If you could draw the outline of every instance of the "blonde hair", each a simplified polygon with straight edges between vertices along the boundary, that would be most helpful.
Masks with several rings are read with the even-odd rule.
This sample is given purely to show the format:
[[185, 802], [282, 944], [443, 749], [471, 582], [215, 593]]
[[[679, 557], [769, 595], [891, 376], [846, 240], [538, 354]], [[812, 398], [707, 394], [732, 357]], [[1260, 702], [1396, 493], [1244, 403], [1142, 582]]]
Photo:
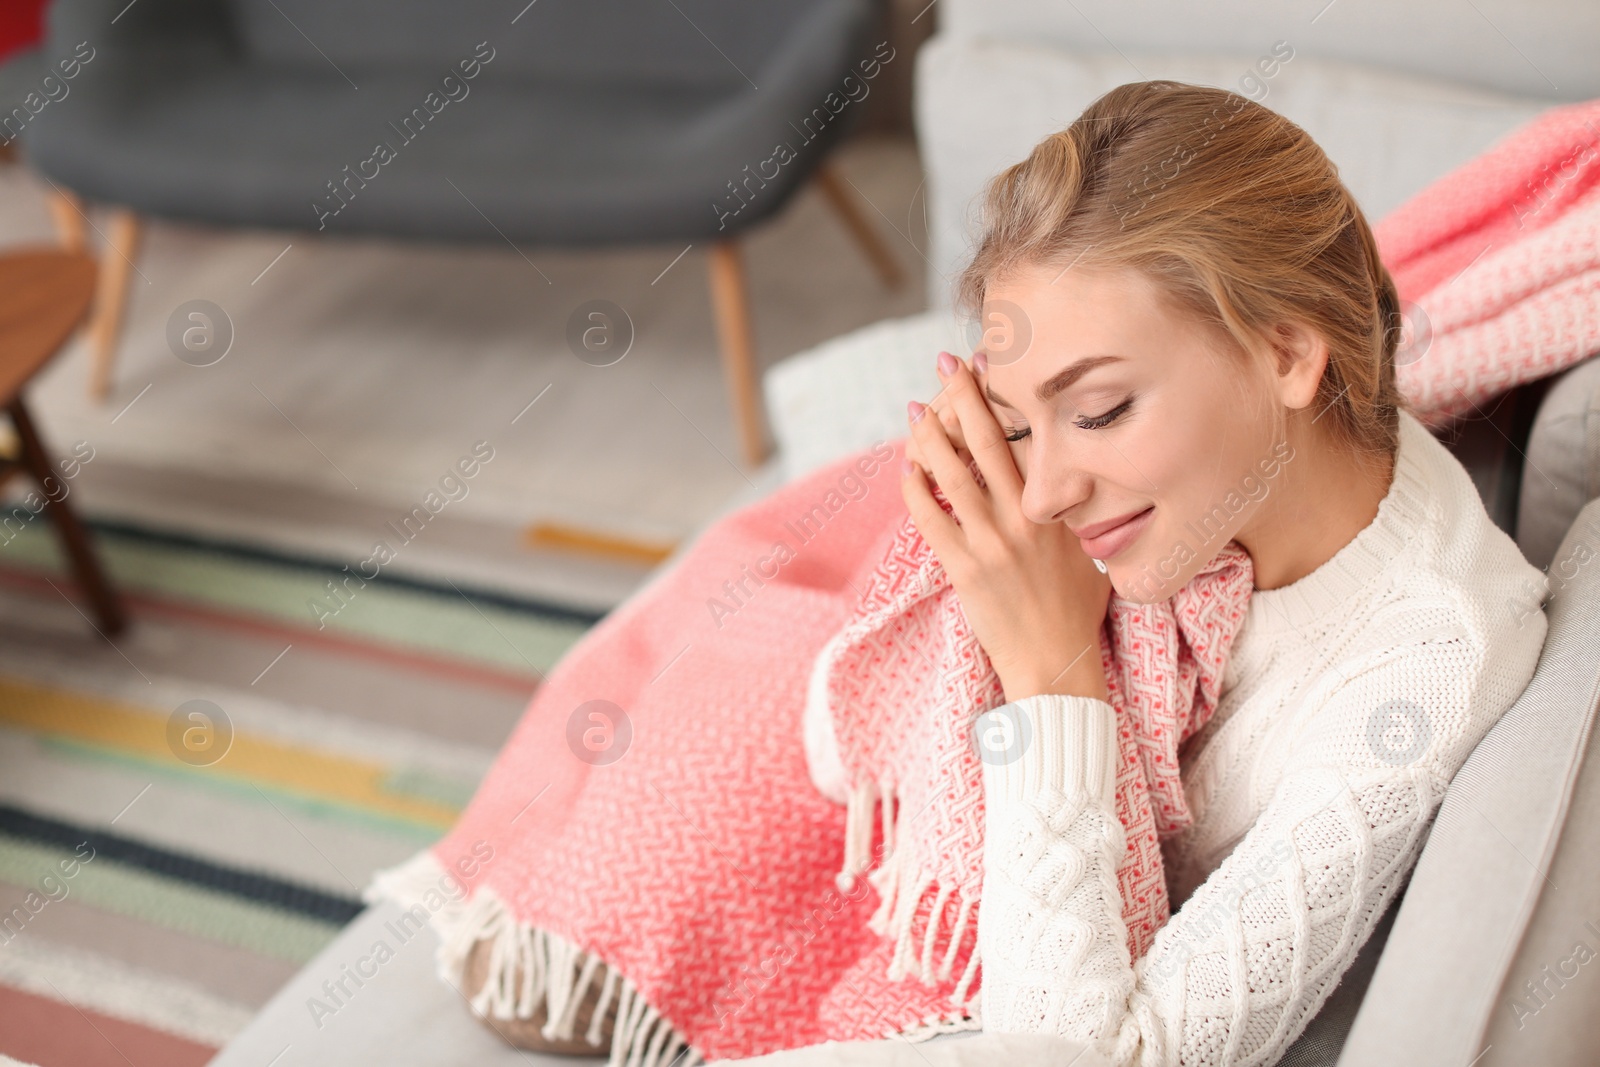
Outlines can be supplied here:
[[1274, 327], [1299, 321], [1326, 338], [1330, 356], [1313, 405], [1340, 445], [1364, 460], [1396, 454], [1399, 410], [1406, 405], [1395, 383], [1394, 353], [1402, 322], [1396, 287], [1380, 259], [1369, 225], [1326, 154], [1296, 124], [1234, 92], [1167, 81], [1147, 81], [1119, 86], [1093, 102], [1071, 126], [1044, 139], [1027, 158], [993, 178], [987, 190], [980, 247], [958, 280], [958, 304], [970, 311], [981, 312], [988, 281], [1018, 267], [1136, 268], [1154, 281], [1162, 293], [1249, 352], [1271, 358]]

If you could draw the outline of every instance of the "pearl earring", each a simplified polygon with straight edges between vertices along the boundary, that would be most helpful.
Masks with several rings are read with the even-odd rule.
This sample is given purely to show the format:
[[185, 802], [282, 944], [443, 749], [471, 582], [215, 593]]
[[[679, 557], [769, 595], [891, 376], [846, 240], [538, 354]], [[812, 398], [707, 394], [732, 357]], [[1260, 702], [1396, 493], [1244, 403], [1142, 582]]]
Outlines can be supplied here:
[[1108, 573], [1107, 566], [1104, 561], [1097, 559], [1092, 559], [1093, 562], [1100, 573], [1104, 574]]

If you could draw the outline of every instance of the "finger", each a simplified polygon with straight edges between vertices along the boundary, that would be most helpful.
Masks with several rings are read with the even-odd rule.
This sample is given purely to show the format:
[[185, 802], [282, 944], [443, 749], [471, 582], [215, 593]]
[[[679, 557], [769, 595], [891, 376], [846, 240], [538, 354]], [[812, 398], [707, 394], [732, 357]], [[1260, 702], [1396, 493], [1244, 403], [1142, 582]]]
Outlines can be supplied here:
[[919, 465], [926, 471], [929, 467], [927, 460], [921, 449], [913, 437], [906, 437], [904, 447], [903, 458]]
[[962, 434], [967, 449], [975, 460], [990, 490], [998, 498], [1013, 504], [1021, 499], [1022, 481], [1003, 430], [982, 395], [978, 381], [964, 361], [955, 360], [953, 368], [942, 360], [939, 372], [945, 384], [943, 393], [961, 424]]
[[927, 405], [937, 413], [948, 438], [959, 453], [966, 450], [967, 446], [961, 426], [960, 420], [946, 391], [942, 389]]
[[924, 468], [920, 465], [907, 460], [902, 469], [902, 495], [914, 524], [928, 545], [947, 568], [955, 553], [965, 551], [965, 540], [961, 528], [939, 504], [933, 495]]
[[966, 461], [959, 456], [938, 419], [927, 416], [929, 408], [913, 401], [908, 407], [912, 437], [919, 446], [928, 470], [955, 510], [958, 519], [963, 523], [977, 521], [987, 515], [988, 495], [974, 477]]

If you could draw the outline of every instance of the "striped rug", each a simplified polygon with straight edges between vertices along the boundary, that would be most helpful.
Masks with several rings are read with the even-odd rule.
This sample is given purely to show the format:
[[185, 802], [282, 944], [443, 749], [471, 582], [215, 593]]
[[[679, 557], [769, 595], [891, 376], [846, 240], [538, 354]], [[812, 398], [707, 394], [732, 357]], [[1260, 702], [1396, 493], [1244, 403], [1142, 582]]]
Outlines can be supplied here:
[[[386, 576], [335, 602], [329, 587], [346, 575], [339, 565], [120, 525], [96, 525], [99, 548], [136, 621], [115, 643], [98, 636], [79, 609], [47, 530], [40, 524], [0, 546], [0, 1055], [47, 1067], [183, 1067], [205, 1063], [291, 975], [360, 910], [359, 893], [374, 870], [402, 860], [443, 832], [466, 802], [542, 675], [595, 620], [593, 614], [468, 588]], [[308, 603], [340, 604], [319, 629]]]

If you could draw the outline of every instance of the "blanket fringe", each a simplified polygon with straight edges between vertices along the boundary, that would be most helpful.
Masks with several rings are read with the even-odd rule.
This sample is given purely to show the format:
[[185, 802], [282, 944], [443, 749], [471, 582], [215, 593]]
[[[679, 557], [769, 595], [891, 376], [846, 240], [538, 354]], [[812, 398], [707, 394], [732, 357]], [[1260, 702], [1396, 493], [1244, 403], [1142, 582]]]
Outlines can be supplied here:
[[[845, 857], [837, 882], [842, 891], [849, 891], [863, 873], [879, 894], [880, 903], [868, 923], [875, 933], [892, 939], [894, 948], [886, 977], [895, 982], [911, 974], [929, 986], [953, 978], [954, 964], [973, 924], [974, 899], [960, 895], [958, 887], [939, 883], [908, 849], [896, 847], [904, 830], [898, 797], [892, 785], [868, 781], [852, 787], [847, 803]], [[970, 1011], [976, 1000], [971, 991], [980, 963], [980, 953], [974, 932], [970, 956], [951, 997], [955, 1003]], [[882, 861], [873, 870], [874, 809], [882, 805]], [[919, 906], [931, 894], [932, 902], [921, 932], [917, 928]], [[943, 940], [946, 944], [942, 958], [935, 964], [936, 949]], [[958, 900], [953, 917], [947, 914], [952, 898]]]
[[869, 781], [857, 785], [851, 789], [847, 802], [845, 851], [842, 869], [835, 881], [842, 892], [852, 891], [857, 878], [866, 873], [872, 865], [873, 823], [874, 807], [878, 798], [878, 786]]
[[[594, 982], [601, 982], [599, 1000], [583, 1039], [593, 1047], [601, 1045], [603, 1020], [613, 1001], [617, 1007], [608, 1067], [692, 1067], [705, 1061], [620, 972], [560, 935], [517, 921], [501, 898], [486, 886], [467, 899], [449, 900], [432, 915], [431, 922], [440, 940], [436, 956], [439, 977], [459, 990], [464, 985], [467, 960], [478, 941], [490, 942], [487, 980], [469, 1003], [475, 1013], [500, 1019], [531, 1018], [542, 1002], [548, 1018], [540, 1033], [548, 1040], [571, 1040], [575, 1033], [578, 1011]], [[421, 905], [424, 897], [454, 880], [428, 849], [399, 866], [378, 873], [364, 895], [368, 903], [387, 899], [408, 910]]]

